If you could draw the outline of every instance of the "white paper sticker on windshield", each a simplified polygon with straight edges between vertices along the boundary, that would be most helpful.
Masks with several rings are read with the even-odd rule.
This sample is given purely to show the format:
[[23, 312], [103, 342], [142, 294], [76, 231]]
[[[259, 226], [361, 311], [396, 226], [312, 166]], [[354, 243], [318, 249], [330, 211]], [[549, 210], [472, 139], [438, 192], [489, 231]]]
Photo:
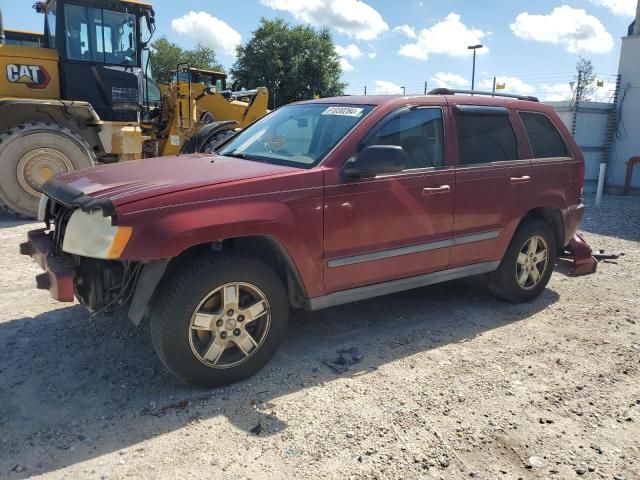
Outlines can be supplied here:
[[322, 112], [322, 115], [334, 115], [345, 116], [360, 117], [363, 112], [363, 108], [352, 107], [344, 106], [333, 106], [328, 108]]

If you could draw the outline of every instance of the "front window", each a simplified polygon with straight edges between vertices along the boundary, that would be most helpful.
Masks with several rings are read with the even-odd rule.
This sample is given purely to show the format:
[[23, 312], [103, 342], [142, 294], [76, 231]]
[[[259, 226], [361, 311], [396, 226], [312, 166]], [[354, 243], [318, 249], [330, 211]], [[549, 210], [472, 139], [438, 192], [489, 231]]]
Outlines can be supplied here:
[[65, 8], [65, 24], [67, 56], [70, 59], [120, 65], [135, 66], [137, 58], [137, 50], [136, 17], [132, 14], [101, 9], [79, 5], [67, 4]]
[[315, 165], [374, 108], [368, 105], [355, 105], [310, 103], [282, 107], [242, 131], [218, 152], [222, 155], [235, 156], [264, 162], [308, 168]]
[[444, 145], [442, 109], [438, 107], [413, 107], [397, 113], [381, 123], [360, 145], [359, 150], [375, 145], [390, 145], [401, 146], [407, 154], [407, 160], [406, 169], [430, 168], [443, 166], [444, 160]]

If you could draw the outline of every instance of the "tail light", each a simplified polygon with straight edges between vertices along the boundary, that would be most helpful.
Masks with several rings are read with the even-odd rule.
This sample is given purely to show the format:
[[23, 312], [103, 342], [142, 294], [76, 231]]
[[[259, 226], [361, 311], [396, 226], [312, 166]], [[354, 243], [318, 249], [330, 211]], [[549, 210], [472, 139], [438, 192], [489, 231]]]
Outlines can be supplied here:
[[585, 174], [585, 165], [584, 161], [581, 161], [578, 165], [578, 182], [580, 199], [582, 202], [584, 192]]

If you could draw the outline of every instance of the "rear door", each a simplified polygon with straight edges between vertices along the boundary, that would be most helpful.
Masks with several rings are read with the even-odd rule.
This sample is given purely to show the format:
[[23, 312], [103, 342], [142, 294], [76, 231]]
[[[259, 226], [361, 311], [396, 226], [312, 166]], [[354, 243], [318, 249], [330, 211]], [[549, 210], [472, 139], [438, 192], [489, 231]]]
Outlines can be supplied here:
[[504, 107], [467, 105], [457, 105], [452, 108], [456, 126], [458, 154], [455, 186], [456, 192], [452, 247], [450, 268], [477, 263], [500, 260], [520, 219], [529, 210], [531, 201], [531, 163], [527, 156], [528, 151], [521, 130], [514, 129], [515, 113]]
[[453, 221], [454, 195], [453, 189], [454, 173], [453, 167], [445, 162], [443, 107], [405, 107], [380, 121], [359, 145], [359, 151], [368, 146], [381, 144], [402, 146], [410, 157], [410, 164], [400, 173], [355, 180], [346, 178], [338, 178], [335, 184], [326, 184], [325, 231], [325, 287], [327, 293], [445, 269], [448, 265]]
[[545, 113], [528, 111], [519, 111], [519, 115], [529, 140], [533, 156], [531, 173], [534, 196], [534, 200], [537, 206], [554, 205], [561, 209], [580, 203], [581, 190], [580, 171], [582, 163], [582, 158], [573, 158], [558, 129]]

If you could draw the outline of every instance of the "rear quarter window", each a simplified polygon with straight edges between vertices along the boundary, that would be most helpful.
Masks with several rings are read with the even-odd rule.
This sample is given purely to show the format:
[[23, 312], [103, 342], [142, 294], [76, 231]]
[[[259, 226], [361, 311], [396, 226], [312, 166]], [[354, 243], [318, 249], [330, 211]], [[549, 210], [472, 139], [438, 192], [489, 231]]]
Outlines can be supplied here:
[[543, 158], [564, 157], [568, 156], [568, 150], [562, 137], [555, 126], [547, 116], [541, 113], [525, 112], [518, 112], [523, 123], [530, 142], [534, 158]]

